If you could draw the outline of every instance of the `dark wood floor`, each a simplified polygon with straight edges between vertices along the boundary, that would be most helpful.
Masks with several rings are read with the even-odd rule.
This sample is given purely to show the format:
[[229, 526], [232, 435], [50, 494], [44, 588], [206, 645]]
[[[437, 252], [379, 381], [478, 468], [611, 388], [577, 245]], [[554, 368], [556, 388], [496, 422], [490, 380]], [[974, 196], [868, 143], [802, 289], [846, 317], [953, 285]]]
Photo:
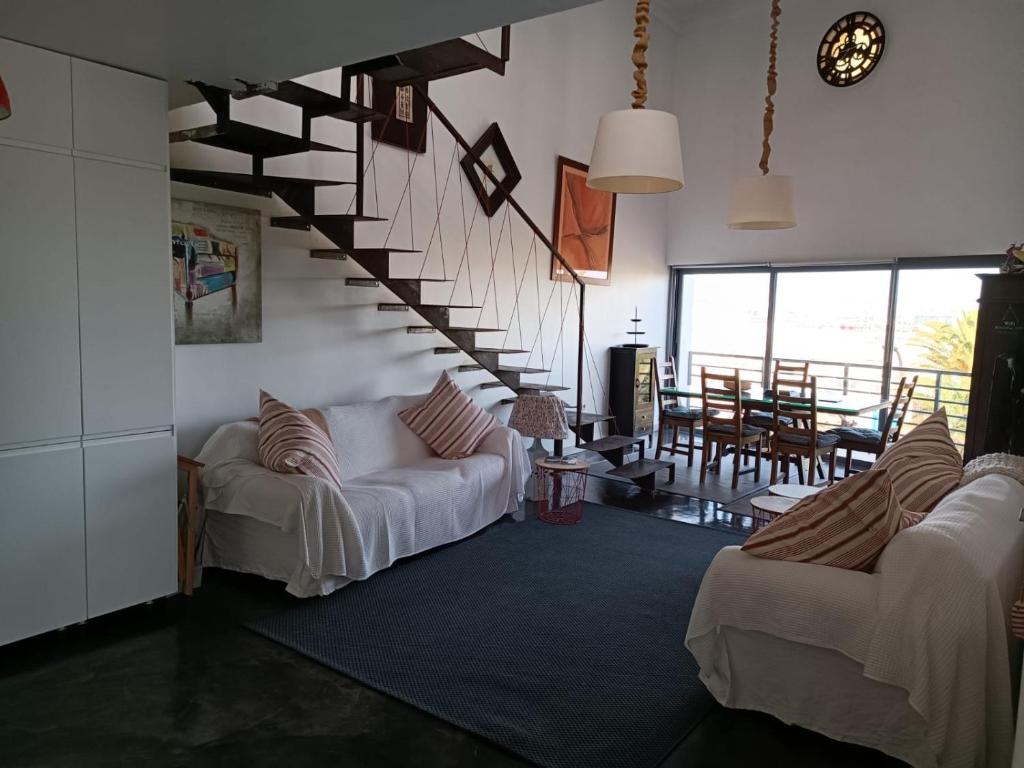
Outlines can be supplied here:
[[[257, 578], [210, 570], [193, 600], [178, 597], [123, 611], [62, 632], [51, 633], [0, 649], [0, 766], [30, 766], [341, 766], [502, 767], [527, 764], [480, 738], [356, 682], [239, 626], [242, 621], [293, 603], [279, 585]], [[717, 708], [678, 746], [664, 767], [703, 766], [869, 767], [902, 765], [873, 751], [835, 742], [764, 715]], [[749, 518], [725, 510], [728, 504], [661, 492], [652, 498], [627, 483], [591, 477], [587, 497], [592, 501], [694, 524], [749, 529]]]

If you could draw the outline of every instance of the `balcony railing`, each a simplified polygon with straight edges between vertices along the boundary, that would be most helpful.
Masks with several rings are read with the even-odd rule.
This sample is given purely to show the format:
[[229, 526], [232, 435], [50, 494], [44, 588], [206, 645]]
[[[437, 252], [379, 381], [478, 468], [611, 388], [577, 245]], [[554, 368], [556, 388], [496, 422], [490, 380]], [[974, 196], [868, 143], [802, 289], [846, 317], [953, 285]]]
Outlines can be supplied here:
[[[901, 378], [919, 376], [908, 418], [910, 424], [917, 423], [940, 408], [945, 407], [953, 440], [962, 450], [965, 436], [971, 374], [960, 371], [914, 367], [892, 366], [889, 387], [882, 389], [884, 370], [882, 365], [790, 358], [775, 358], [784, 363], [810, 363], [810, 374], [817, 377], [819, 392], [836, 398], [853, 395], [876, 396], [882, 399], [891, 397]], [[743, 380], [759, 384], [769, 382], [770, 372], [766, 378], [761, 356], [690, 351], [687, 356], [685, 372], [690, 381], [699, 378], [702, 366], [719, 372], [739, 369]], [[829, 426], [850, 425], [877, 427], [881, 414], [852, 419], [821, 413], [820, 424]]]

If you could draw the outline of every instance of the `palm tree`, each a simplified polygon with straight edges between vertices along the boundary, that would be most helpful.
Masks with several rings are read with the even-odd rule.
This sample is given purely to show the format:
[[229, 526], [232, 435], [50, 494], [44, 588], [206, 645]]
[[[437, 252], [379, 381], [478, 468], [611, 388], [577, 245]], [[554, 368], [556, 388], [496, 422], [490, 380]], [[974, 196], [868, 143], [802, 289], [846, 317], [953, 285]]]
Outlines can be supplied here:
[[922, 362], [928, 367], [969, 373], [972, 367], [977, 321], [977, 309], [972, 309], [964, 312], [953, 321], [927, 321], [913, 335], [910, 344], [923, 349]]
[[[970, 384], [969, 375], [972, 369], [977, 321], [977, 309], [972, 309], [964, 312], [953, 321], [927, 321], [914, 334], [909, 344], [922, 350], [921, 367], [960, 372], [968, 375], [946, 375], [941, 378], [941, 386], [937, 398], [946, 409], [957, 443], [961, 441], [960, 432], [965, 428]], [[931, 379], [925, 373], [919, 382], [915, 401], [928, 399], [928, 389], [933, 396], [940, 377], [938, 373]], [[912, 422], [918, 422], [926, 414], [919, 414]]]

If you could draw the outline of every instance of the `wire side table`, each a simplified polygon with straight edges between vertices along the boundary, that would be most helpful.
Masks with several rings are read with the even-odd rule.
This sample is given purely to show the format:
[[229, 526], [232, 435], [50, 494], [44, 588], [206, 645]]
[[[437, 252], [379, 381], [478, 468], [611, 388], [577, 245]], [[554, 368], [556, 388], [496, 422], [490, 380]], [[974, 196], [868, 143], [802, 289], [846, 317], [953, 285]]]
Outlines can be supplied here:
[[573, 464], [565, 464], [552, 461], [548, 458], [540, 458], [535, 461], [535, 483], [538, 507], [538, 518], [547, 523], [559, 525], [570, 525], [578, 523], [582, 518], [588, 468], [589, 464], [579, 460]]

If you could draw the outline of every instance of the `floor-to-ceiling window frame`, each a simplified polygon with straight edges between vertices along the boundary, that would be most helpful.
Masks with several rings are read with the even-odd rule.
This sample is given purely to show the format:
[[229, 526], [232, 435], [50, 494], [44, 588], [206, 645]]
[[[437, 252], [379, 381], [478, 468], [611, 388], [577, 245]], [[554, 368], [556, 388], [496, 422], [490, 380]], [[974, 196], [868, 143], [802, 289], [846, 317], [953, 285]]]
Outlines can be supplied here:
[[[981, 283], [972, 276], [997, 269], [1004, 256], [979, 256], [900, 259], [886, 262], [816, 265], [756, 265], [737, 267], [676, 267], [672, 272], [668, 351], [675, 357], [680, 378], [697, 378], [701, 367], [741, 370], [743, 378], [769, 386], [775, 361], [807, 360], [825, 398], [863, 393], [890, 399], [902, 377], [919, 377], [910, 420], [917, 421], [940, 407], [946, 407], [954, 439], [961, 443], [966, 420], [966, 401], [970, 378], [971, 312]], [[872, 418], [859, 421], [865, 427]]]

